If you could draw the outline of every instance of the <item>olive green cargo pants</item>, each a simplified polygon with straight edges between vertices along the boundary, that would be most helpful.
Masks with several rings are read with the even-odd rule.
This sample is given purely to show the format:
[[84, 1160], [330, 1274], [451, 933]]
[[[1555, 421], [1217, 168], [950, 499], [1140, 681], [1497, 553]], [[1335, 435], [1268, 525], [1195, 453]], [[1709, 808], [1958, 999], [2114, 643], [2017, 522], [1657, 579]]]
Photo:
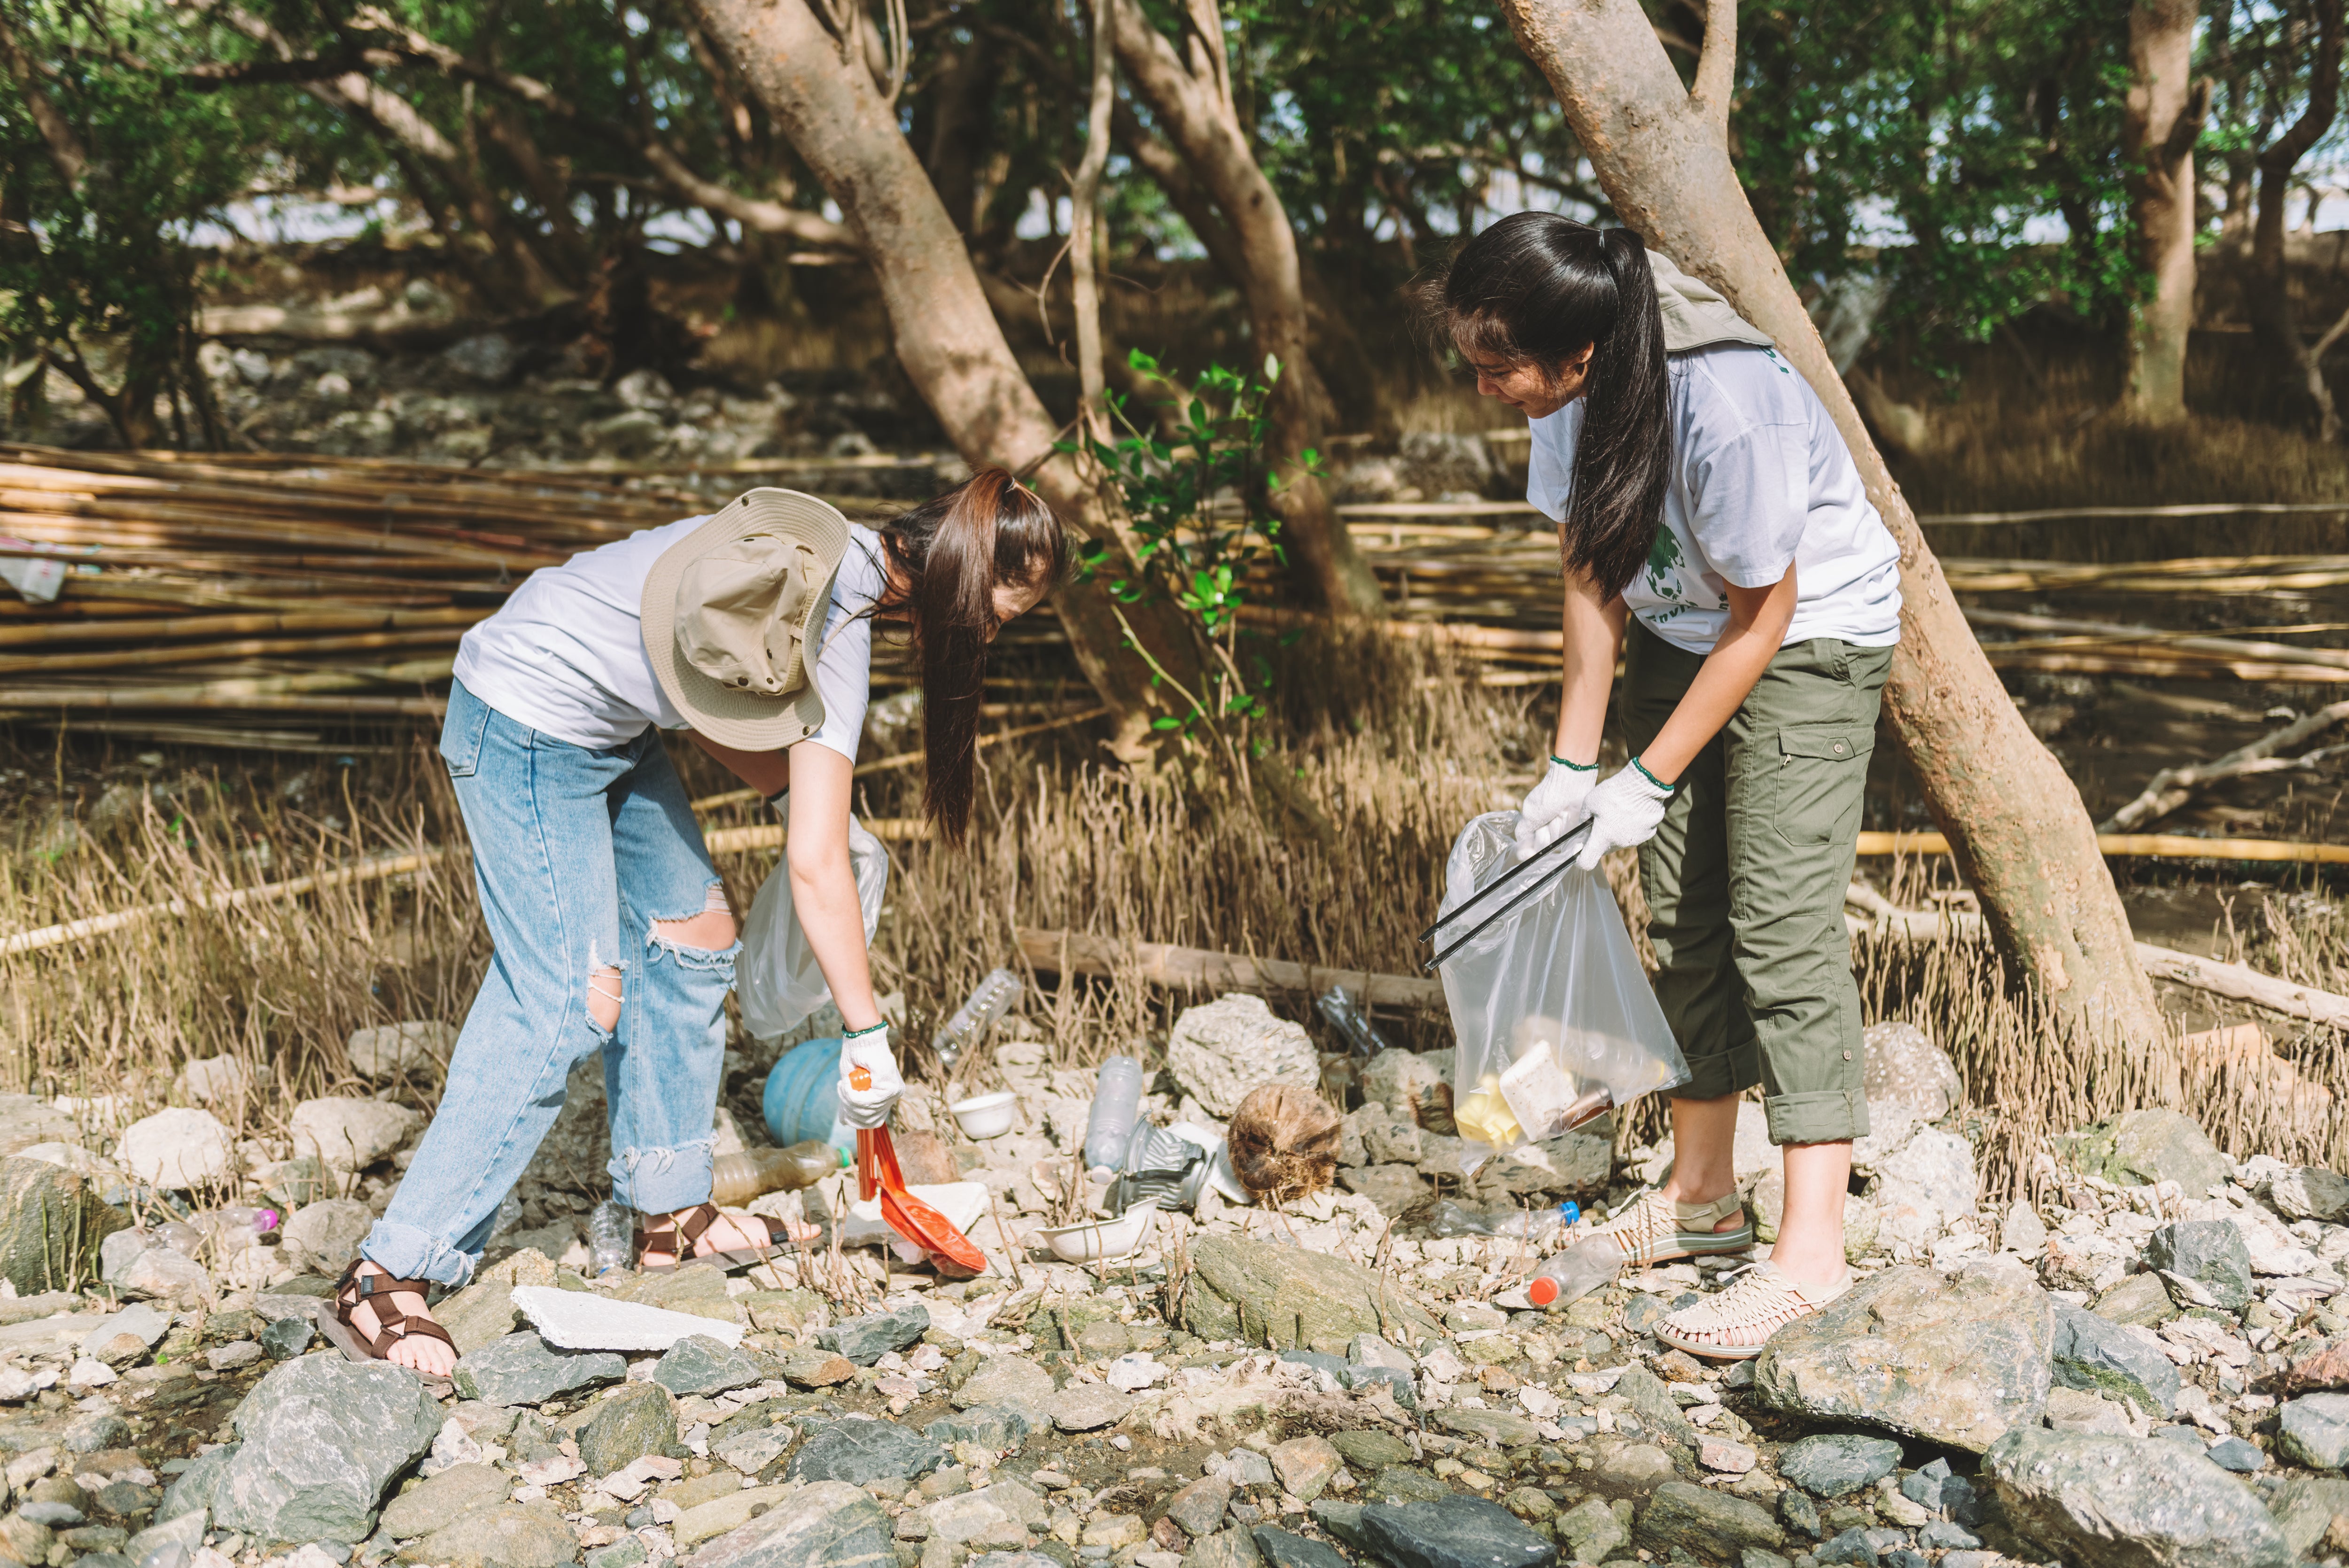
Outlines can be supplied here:
[[[1763, 1085], [1770, 1139], [1777, 1144], [1847, 1140], [1867, 1134], [1860, 1007], [1842, 910], [1853, 863], [1880, 695], [1893, 652], [1818, 638], [1781, 648], [1742, 706], [1682, 775], [1657, 834], [1640, 851], [1641, 884], [1651, 911], [1650, 935], [1661, 966], [1655, 991], [1692, 1075], [1675, 1095], [1705, 1099]], [[1672, 645], [1633, 620], [1627, 632], [1619, 716], [1635, 754], [1652, 740], [1693, 680], [1704, 658]]]

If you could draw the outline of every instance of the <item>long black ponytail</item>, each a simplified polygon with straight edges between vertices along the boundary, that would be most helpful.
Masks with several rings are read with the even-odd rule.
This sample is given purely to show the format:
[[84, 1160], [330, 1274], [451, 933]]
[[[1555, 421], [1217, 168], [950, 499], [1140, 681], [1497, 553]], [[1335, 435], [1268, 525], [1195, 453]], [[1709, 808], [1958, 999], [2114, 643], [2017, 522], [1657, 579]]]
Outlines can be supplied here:
[[1476, 365], [1531, 366], [1550, 376], [1592, 345], [1568, 511], [1560, 530], [1566, 567], [1590, 574], [1610, 597], [1622, 592], [1651, 554], [1669, 479], [1668, 383], [1661, 316], [1644, 243], [1630, 229], [1602, 230], [1554, 214], [1519, 211], [1488, 227], [1462, 246], [1424, 294], [1435, 324], [1463, 356]]

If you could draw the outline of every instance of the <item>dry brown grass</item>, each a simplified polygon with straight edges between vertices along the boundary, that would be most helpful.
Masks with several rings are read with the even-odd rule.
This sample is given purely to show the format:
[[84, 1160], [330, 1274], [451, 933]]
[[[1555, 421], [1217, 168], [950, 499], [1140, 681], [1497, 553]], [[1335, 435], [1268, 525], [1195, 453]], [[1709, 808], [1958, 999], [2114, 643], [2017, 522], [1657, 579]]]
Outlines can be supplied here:
[[[1391, 972], [1411, 972], [1452, 838], [1467, 816], [1513, 801], [1532, 770], [1533, 694], [1472, 687], [1417, 653], [1361, 642], [1311, 641], [1289, 651], [1281, 686], [1288, 746], [1257, 766], [1289, 766], [1318, 824], [1236, 788], [1213, 766], [1133, 773], [1099, 765], [1079, 731], [989, 752], [972, 842], [963, 853], [924, 842], [899, 846], [875, 959], [882, 990], [903, 990], [916, 1067], [930, 1071], [923, 1041], [987, 970], [1017, 952], [1017, 928], [1047, 927]], [[359, 1090], [343, 1053], [351, 1028], [415, 1017], [460, 1022], [487, 954], [450, 792], [428, 741], [418, 735], [394, 753], [342, 769], [283, 759], [181, 776], [170, 805], [132, 810], [67, 837], [30, 809], [0, 829], [0, 934], [174, 898], [196, 898], [388, 852], [438, 847], [457, 851], [428, 872], [220, 913], [166, 918], [64, 946], [0, 957], [0, 1088], [126, 1096], [125, 1116], [165, 1104], [183, 1061], [226, 1053], [248, 1062], [264, 1089], [227, 1112], [247, 1136], [284, 1136], [283, 1117], [303, 1097]], [[2015, 1191], [2054, 1134], [2147, 1102], [2182, 1105], [2231, 1151], [2349, 1164], [2349, 1063], [2332, 1032], [2280, 1030], [2277, 1057], [2176, 1057], [2063, 1039], [1984, 945], [1965, 942], [1893, 945], [1869, 942], [1857, 954], [1868, 1017], [1913, 1019], [1950, 1049], [1965, 1080], [1991, 1192]], [[1162, 1033], [1181, 1003], [1130, 972], [1094, 981], [1033, 976], [1025, 1009], [1060, 1064], [1077, 1067]], [[2245, 957], [2274, 972], [2335, 990], [2349, 987], [2349, 920], [2332, 901], [2303, 894], [2243, 922]], [[915, 779], [881, 775], [861, 806], [874, 817], [911, 814]], [[1451, 1043], [1441, 1016], [1381, 1017], [1393, 1038], [1423, 1049]], [[775, 862], [771, 851], [721, 861], [740, 909]], [[1948, 867], [1910, 863], [1886, 891], [1920, 906]], [[697, 755], [680, 758], [696, 789], [723, 789]], [[296, 771], [319, 779], [298, 804], [283, 794]], [[1302, 997], [1284, 997], [1281, 1009], [1319, 1027]], [[2315, 1115], [2307, 1084], [2331, 1086]]]

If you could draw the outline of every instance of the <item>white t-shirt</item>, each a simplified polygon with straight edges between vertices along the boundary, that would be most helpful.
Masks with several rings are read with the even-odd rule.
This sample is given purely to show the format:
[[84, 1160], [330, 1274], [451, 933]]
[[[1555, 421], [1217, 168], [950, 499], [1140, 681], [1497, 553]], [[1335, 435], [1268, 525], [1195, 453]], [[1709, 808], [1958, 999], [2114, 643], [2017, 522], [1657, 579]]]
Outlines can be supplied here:
[[[1671, 475], [1653, 551], [1623, 594], [1629, 610], [1659, 635], [1687, 651], [1709, 654], [1729, 622], [1726, 584], [1754, 589], [1777, 583], [1794, 566], [1799, 597], [1784, 645], [1826, 636], [1865, 647], [1897, 644], [1900, 604], [1898, 547], [1865, 490], [1847, 446], [1809, 383], [1773, 350], [1728, 344], [1670, 356], [1667, 418], [1671, 445]], [[1553, 521], [1566, 518], [1584, 404], [1578, 399], [1556, 414], [1531, 421], [1528, 500]]]
[[[640, 603], [645, 582], [656, 559], [709, 519], [698, 516], [636, 533], [532, 573], [493, 616], [470, 629], [461, 641], [453, 674], [477, 698], [517, 723], [587, 749], [607, 749], [631, 740], [650, 725], [671, 730], [690, 727], [661, 690], [641, 641]], [[869, 694], [873, 607], [886, 583], [882, 545], [874, 531], [853, 523], [819, 639], [813, 679], [824, 704], [824, 723], [808, 739], [854, 761]]]

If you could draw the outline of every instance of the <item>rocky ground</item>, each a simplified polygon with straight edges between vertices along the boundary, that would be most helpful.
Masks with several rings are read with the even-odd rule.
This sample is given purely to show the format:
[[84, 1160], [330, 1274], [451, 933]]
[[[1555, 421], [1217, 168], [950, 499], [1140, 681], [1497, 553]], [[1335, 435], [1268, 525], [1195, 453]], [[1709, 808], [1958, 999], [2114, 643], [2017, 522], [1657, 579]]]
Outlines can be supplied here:
[[[1012, 1022], [993, 1057], [1023, 1115], [1001, 1139], [961, 1141], [919, 1090], [905, 1107], [909, 1143], [930, 1123], [967, 1181], [987, 1188], [986, 1275], [955, 1282], [870, 1248], [820, 1246], [734, 1275], [709, 1267], [592, 1279], [566, 1171], [597, 1158], [581, 1094], [477, 1279], [439, 1308], [464, 1353], [452, 1384], [347, 1360], [313, 1335], [317, 1301], [394, 1189], [421, 1119], [396, 1099], [428, 1026], [365, 1035], [351, 1054], [384, 1096], [304, 1103], [285, 1143], [234, 1140], [213, 1113], [246, 1090], [231, 1062], [191, 1066], [167, 1109], [99, 1137], [109, 1106], [17, 1097], [0, 1106], [0, 1432], [6, 1492], [0, 1557], [51, 1568], [311, 1568], [388, 1563], [617, 1568], [674, 1556], [700, 1568], [1521, 1568], [1653, 1561], [1985, 1568], [2005, 1562], [2274, 1568], [2349, 1551], [2349, 1322], [2333, 1309], [2349, 1246], [2349, 1184], [2331, 1172], [2223, 1156], [2187, 1117], [2143, 1111], [2072, 1139], [2033, 1206], [1981, 1207], [1947, 1058], [1913, 1028], [1870, 1031], [1868, 1179], [1850, 1212], [1856, 1290], [1747, 1365], [1706, 1366], [1657, 1346], [1653, 1324], [1735, 1264], [1658, 1267], [1545, 1314], [1514, 1293], [1529, 1261], [1572, 1238], [1433, 1234], [1576, 1194], [1599, 1212], [1662, 1172], [1668, 1148], [1613, 1164], [1604, 1138], [1566, 1138], [1460, 1181], [1443, 1056], [1388, 1052], [1355, 1069], [1317, 1061], [1298, 1026], [1230, 999], [1179, 1019], [1146, 1110], [1212, 1128], [1254, 1082], [1304, 1073], [1352, 1081], [1340, 1186], [1279, 1213], [1214, 1201], [1165, 1222], [1138, 1256], [1090, 1269], [1050, 1261], [1035, 1232], [1056, 1216], [1092, 1087]], [[192, 1207], [190, 1190], [291, 1212], [266, 1239], [241, 1213]], [[760, 1210], [830, 1216], [844, 1192], [763, 1198]], [[1748, 1195], [1767, 1226], [1775, 1200], [1765, 1179]]]

